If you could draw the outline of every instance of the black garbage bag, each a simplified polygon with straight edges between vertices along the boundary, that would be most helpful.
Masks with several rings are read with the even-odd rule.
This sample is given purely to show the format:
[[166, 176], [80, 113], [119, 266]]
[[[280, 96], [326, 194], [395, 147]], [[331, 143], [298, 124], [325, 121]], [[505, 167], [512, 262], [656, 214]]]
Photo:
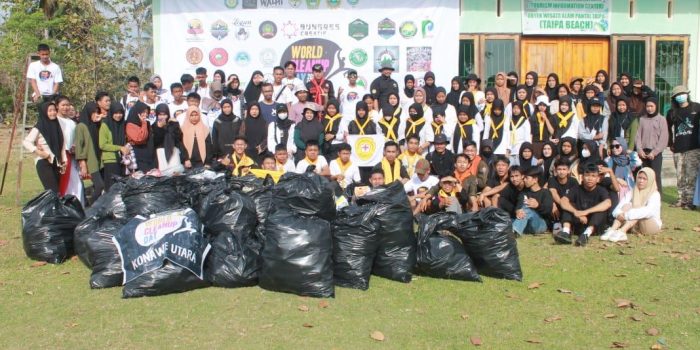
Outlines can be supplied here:
[[375, 216], [379, 225], [379, 246], [372, 270], [373, 274], [397, 281], [407, 283], [411, 281], [412, 271], [416, 263], [416, 238], [413, 227], [413, 217], [411, 208], [403, 186], [400, 182], [395, 182], [386, 187], [374, 189], [363, 196], [357, 201], [359, 205], [374, 205]]
[[427, 276], [439, 278], [469, 281], [482, 281], [471, 259], [466, 253], [459, 239], [451, 235], [455, 228], [454, 220], [457, 214], [444, 212], [421, 217], [418, 239], [416, 272]]
[[122, 198], [122, 194], [121, 193], [125, 187], [124, 180], [120, 180], [111, 186], [110, 190], [103, 194], [89, 207], [85, 209], [85, 217], [87, 218], [95, 216], [102, 218], [107, 217], [120, 220], [126, 219], [126, 208]]
[[330, 226], [328, 221], [312, 216], [302, 216], [290, 210], [277, 208], [268, 217], [265, 225], [266, 231], [266, 240], [262, 251], [263, 265], [260, 276], [259, 283], [260, 287], [274, 291], [294, 293], [298, 295], [316, 297], [334, 297], [332, 252], [333, 248]]
[[122, 228], [126, 224], [126, 220], [113, 219], [108, 217], [101, 218], [94, 216], [83, 221], [76, 229], [75, 234], [76, 242], [79, 241], [83, 242], [85, 250], [82, 255], [81, 260], [93, 270], [90, 279], [90, 287], [94, 289], [117, 287], [121, 285], [123, 280], [123, 275], [121, 263], [121, 258], [118, 250], [112, 239]]
[[205, 214], [201, 218], [206, 233], [210, 238], [211, 249], [206, 259], [205, 273], [207, 280], [215, 286], [233, 288], [257, 285], [258, 275], [262, 264], [260, 253], [262, 246], [255, 235], [257, 220], [255, 205], [248, 196], [231, 191], [219, 189], [209, 194], [202, 203], [202, 210]]
[[255, 205], [256, 214], [258, 221], [255, 233], [259, 242], [263, 243], [265, 239], [264, 233], [265, 229], [265, 221], [271, 210], [273, 199], [273, 188], [274, 182], [270, 176], [263, 179], [250, 175], [242, 177], [234, 177], [229, 180], [229, 189], [245, 194], [251, 198]]
[[84, 212], [81, 204], [78, 199], [70, 195], [60, 199], [55, 191], [47, 190], [27, 203], [22, 210], [22, 231], [23, 245], [26, 255], [32, 259], [54, 264], [62, 263], [74, 253], [73, 238], [73, 233], [76, 227], [84, 219]]
[[335, 198], [332, 190], [329, 186], [328, 180], [312, 172], [308, 172], [303, 174], [289, 173], [283, 174], [274, 188], [274, 196], [276, 200], [282, 203], [297, 214], [310, 216], [312, 215], [327, 220], [333, 220], [335, 217]]
[[127, 217], [132, 218], [138, 215], [142, 215], [146, 216], [171, 210], [186, 208], [184, 197], [178, 194], [177, 185], [179, 181], [179, 177], [159, 177], [145, 176], [139, 179], [131, 178], [126, 181], [122, 193], [122, 197], [126, 207]]
[[123, 298], [162, 295], [186, 291], [210, 285], [204, 278], [203, 266], [210, 246], [201, 231], [202, 227], [196, 213], [190, 208], [154, 214], [151, 218], [136, 217], [129, 221], [113, 238], [122, 259], [122, 269], [124, 276]]
[[217, 173], [213, 171], [205, 169], [197, 169], [189, 172], [183, 176], [179, 183], [180, 187], [179, 192], [184, 195], [188, 206], [196, 211], [200, 217], [204, 214], [202, 210], [202, 203], [208, 194], [216, 190], [227, 188], [226, 178], [224, 173]]
[[[107, 224], [106, 221], [121, 221], [121, 227], [126, 221], [126, 215], [125, 206], [122, 200], [121, 193], [124, 186], [123, 182], [117, 182], [92, 205], [85, 210], [85, 219], [76, 228], [74, 234], [74, 244], [75, 252], [83, 263], [89, 268], [93, 269], [94, 257], [89, 255], [88, 241], [92, 232], [103, 226], [109, 226], [114, 224]], [[112, 247], [111, 236], [105, 238]], [[113, 251], [118, 259], [118, 254], [114, 248]], [[112, 235], [117, 231], [110, 231]], [[106, 231], [102, 230], [99, 232], [103, 233]], [[116, 263], [120, 264], [119, 259]]]
[[351, 205], [339, 210], [336, 218], [332, 224], [333, 246], [334, 280], [336, 286], [367, 290], [374, 260], [378, 246], [378, 231], [379, 225], [377, 220], [375, 220], [372, 206], [359, 206]]
[[456, 228], [455, 234], [460, 238], [467, 253], [476, 265], [480, 274], [500, 278], [521, 281], [523, 276], [519, 260], [516, 240], [512, 228], [512, 222], [508, 212], [498, 208], [485, 208], [476, 213], [466, 213], [458, 215], [455, 220]]

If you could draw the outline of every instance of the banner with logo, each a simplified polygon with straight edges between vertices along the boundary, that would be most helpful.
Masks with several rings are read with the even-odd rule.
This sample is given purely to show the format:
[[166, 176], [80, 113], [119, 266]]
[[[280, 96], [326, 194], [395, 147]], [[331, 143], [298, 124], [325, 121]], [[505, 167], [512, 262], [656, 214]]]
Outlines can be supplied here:
[[195, 212], [191, 209], [185, 209], [160, 213], [149, 219], [138, 216], [130, 220], [113, 238], [122, 259], [122, 268], [124, 275], [124, 284], [144, 274], [162, 267], [166, 259], [172, 263], [188, 270], [201, 279], [203, 279], [203, 264], [210, 247], [201, 231], [201, 225]]
[[448, 86], [458, 69], [459, 17], [459, 0], [171, 0], [154, 0], [154, 46], [155, 72], [161, 75], [166, 87], [185, 73], [194, 74], [196, 67], [206, 67], [210, 81], [216, 69], [223, 70], [227, 76], [233, 73], [239, 75], [242, 90], [254, 71], [261, 70], [268, 81], [272, 81], [272, 68], [290, 60], [297, 63], [297, 76], [306, 82], [310, 77], [313, 64], [319, 63], [324, 66], [327, 77], [337, 86], [347, 83], [344, 73], [351, 69], [358, 71], [358, 83], [367, 87], [378, 74], [378, 68], [383, 64], [391, 64], [395, 69], [394, 78], [402, 87], [405, 74], [413, 74], [421, 86], [425, 71], [435, 71], [438, 85]]
[[611, 5], [611, 0], [562, 0], [558, 1], [540, 0], [523, 0], [522, 23], [522, 34], [539, 35], [610, 35]]
[[382, 160], [383, 156], [383, 149], [385, 141], [385, 137], [382, 135], [347, 135], [347, 141], [350, 146], [351, 144], [352, 150], [351, 159], [354, 164], [360, 167], [365, 167], [374, 166]]

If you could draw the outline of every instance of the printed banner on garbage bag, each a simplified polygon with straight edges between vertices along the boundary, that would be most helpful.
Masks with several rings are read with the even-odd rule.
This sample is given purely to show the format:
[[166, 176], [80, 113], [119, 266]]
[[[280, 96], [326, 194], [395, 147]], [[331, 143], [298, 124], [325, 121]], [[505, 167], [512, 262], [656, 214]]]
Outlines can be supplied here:
[[183, 210], [171, 211], [157, 214], [150, 218], [145, 218], [138, 216], [128, 222], [113, 238], [122, 260], [122, 269], [124, 273], [124, 284], [144, 274], [162, 267], [165, 260], [188, 270], [201, 279], [203, 279], [203, 263], [210, 248], [201, 231], [202, 226], [195, 212], [188, 208]]
[[352, 148], [351, 161], [356, 165], [360, 167], [367, 167], [374, 166], [382, 160], [383, 156], [383, 149], [385, 141], [385, 137], [382, 135], [347, 135], [347, 142]]

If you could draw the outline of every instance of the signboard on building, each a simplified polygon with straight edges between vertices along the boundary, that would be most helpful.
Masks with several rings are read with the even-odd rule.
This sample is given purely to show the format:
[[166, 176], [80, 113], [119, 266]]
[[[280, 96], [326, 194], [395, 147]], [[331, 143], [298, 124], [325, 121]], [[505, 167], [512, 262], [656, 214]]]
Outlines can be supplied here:
[[522, 21], [522, 33], [526, 35], [610, 35], [611, 5], [612, 0], [559, 0], [555, 1], [545, 0], [523, 0]]
[[[297, 64], [297, 76], [303, 80], [309, 80], [314, 64], [322, 64], [328, 78], [338, 86], [347, 83], [344, 74], [351, 69], [357, 71], [361, 81], [371, 81], [379, 74], [378, 67], [390, 64], [395, 70], [395, 79], [403, 82], [402, 76], [409, 73], [421, 79], [427, 70], [432, 70], [441, 80], [438, 85], [447, 85], [458, 65], [459, 15], [459, 0], [350, 0], [344, 1], [322, 0], [156, 0], [154, 4], [154, 40], [155, 69], [167, 84], [178, 80], [183, 73], [194, 74], [196, 67], [206, 67], [210, 78], [218, 68], [227, 74], [236, 73], [240, 78], [243, 88], [254, 71], [262, 70], [267, 80], [271, 80], [272, 67], [291, 61]], [[432, 64], [432, 58], [439, 58], [439, 64]]]

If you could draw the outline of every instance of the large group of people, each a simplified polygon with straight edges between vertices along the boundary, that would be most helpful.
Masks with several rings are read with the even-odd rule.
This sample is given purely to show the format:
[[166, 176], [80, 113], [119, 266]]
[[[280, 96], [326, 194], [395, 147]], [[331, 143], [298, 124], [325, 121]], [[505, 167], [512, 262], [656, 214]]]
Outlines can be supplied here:
[[[613, 83], [605, 70], [600, 70], [593, 79], [574, 78], [569, 82], [560, 82], [556, 73], [549, 74], [543, 87], [538, 85], [538, 73], [528, 72], [521, 83], [516, 72], [496, 74], [493, 85], [483, 89], [479, 76], [454, 77], [449, 88], [436, 86], [433, 72], [426, 73], [421, 87], [413, 75], [405, 75], [402, 89], [392, 77], [393, 67], [383, 65], [378, 76], [367, 89], [358, 82], [356, 71], [346, 71], [347, 83], [336, 88], [324, 75], [324, 66], [317, 64], [308, 83], [295, 77], [296, 65], [292, 60], [272, 70], [273, 81], [265, 81], [263, 72], [255, 71], [244, 89], [237, 75], [218, 70], [211, 75], [203, 66], [167, 86], [157, 74], [144, 84], [136, 77], [128, 78], [125, 95], [114, 97], [102, 91], [77, 114], [68, 98], [59, 94], [59, 71], [46, 79], [42, 69], [56, 71], [47, 46], [39, 46], [40, 59], [28, 73], [36, 102], [41, 102], [38, 122], [24, 140], [24, 147], [35, 155], [37, 172], [44, 188], [84, 198], [82, 180], [91, 180], [93, 202], [120, 177], [143, 173], [169, 177], [197, 167], [229, 172], [233, 176], [279, 176], [286, 172], [314, 172], [331, 180], [339, 203], [362, 195], [366, 190], [399, 181], [403, 184], [415, 214], [444, 211], [465, 212], [492, 206], [507, 210], [513, 218], [513, 230], [519, 235], [552, 232], [555, 240], [561, 243], [585, 244], [594, 233], [604, 240], [623, 241], [630, 230], [652, 234], [660, 229], [662, 152], [670, 145], [678, 172], [678, 207], [694, 211], [700, 196], [698, 169], [700, 165], [700, 105], [690, 100], [688, 89], [679, 85], [672, 92], [672, 106], [666, 118], [661, 115], [656, 93], [641, 81], [623, 73]], [[359, 167], [352, 162], [353, 147], [348, 143], [348, 135], [384, 135], [383, 159], [373, 167]]]

